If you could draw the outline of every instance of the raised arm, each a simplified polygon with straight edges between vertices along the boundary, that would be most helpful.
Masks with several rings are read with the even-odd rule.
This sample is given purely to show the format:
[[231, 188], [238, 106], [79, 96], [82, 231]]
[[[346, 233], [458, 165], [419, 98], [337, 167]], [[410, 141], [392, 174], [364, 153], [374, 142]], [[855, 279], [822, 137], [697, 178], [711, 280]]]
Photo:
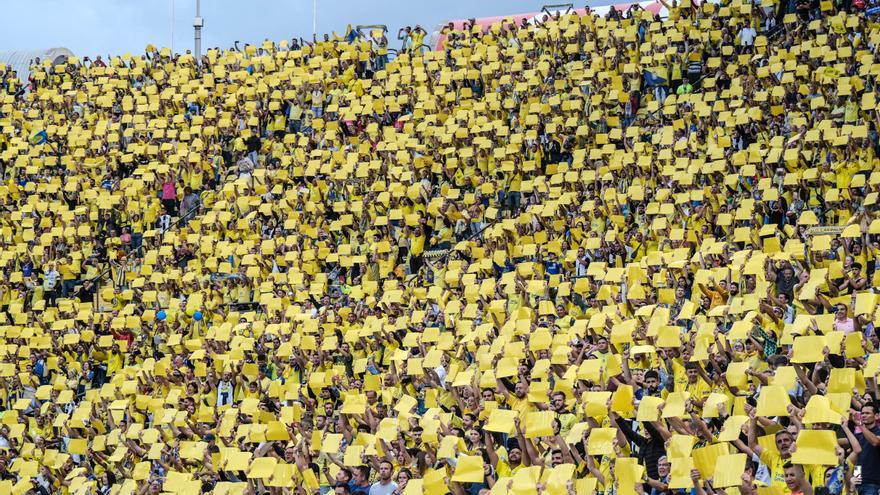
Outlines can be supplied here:
[[757, 442], [757, 418], [756, 409], [749, 407], [748, 410], [749, 421], [748, 436], [748, 446], [754, 453], [760, 457], [764, 450]]

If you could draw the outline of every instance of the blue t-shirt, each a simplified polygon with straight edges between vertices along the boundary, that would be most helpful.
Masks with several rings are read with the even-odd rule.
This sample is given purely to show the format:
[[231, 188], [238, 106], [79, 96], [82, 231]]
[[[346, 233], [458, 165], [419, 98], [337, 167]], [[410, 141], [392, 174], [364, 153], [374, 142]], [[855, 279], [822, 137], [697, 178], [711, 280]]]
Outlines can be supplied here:
[[[862, 449], [857, 460], [857, 465], [862, 467], [862, 485], [876, 484], [880, 484], [880, 449], [873, 446], [865, 437], [861, 432], [855, 435]], [[870, 430], [876, 435], [880, 435], [880, 426], [876, 425]]]

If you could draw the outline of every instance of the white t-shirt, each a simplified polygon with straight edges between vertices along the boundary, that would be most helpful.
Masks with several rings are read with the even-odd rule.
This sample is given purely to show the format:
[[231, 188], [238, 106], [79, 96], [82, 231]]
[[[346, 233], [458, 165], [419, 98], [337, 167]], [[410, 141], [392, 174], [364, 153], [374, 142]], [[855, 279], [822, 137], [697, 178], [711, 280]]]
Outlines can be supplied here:
[[369, 495], [391, 495], [397, 489], [397, 485], [394, 481], [390, 481], [385, 485], [383, 485], [379, 482], [374, 483], [370, 488]]
[[754, 41], [757, 34], [756, 30], [752, 27], [743, 27], [739, 34], [740, 36], [741, 44], [744, 46], [750, 46], [754, 44]]
[[438, 377], [441, 383], [443, 383], [447, 374], [445, 367], [441, 365], [441, 366], [438, 367], [434, 369], [434, 370]]
[[158, 226], [161, 234], [162, 232], [163, 234], [169, 230], [170, 230], [171, 220], [171, 216], [166, 214], [159, 216]]
[[234, 385], [230, 382], [220, 380], [218, 384], [217, 397], [217, 407], [225, 405], [230, 405], [234, 400]]
[[60, 276], [58, 271], [54, 269], [49, 269], [45, 274], [43, 286], [44, 290], [53, 290]]

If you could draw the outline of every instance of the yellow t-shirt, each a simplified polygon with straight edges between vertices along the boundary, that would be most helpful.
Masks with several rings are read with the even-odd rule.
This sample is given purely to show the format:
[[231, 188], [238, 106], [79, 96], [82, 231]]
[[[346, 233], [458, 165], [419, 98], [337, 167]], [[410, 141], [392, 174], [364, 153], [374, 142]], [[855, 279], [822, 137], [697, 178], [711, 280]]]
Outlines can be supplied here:
[[511, 468], [509, 464], [506, 460], [499, 459], [496, 468], [496, 472], [499, 478], [506, 477], [510, 477], [514, 475], [524, 467], [521, 463]]
[[120, 353], [110, 352], [107, 358], [107, 376], [111, 376], [118, 371], [122, 369], [123, 365], [122, 355]]
[[512, 393], [508, 395], [507, 402], [511, 410], [515, 410], [519, 412], [521, 418], [523, 413], [535, 411], [536, 409], [534, 405], [528, 401], [527, 397], [522, 399], [517, 397]]
[[698, 377], [694, 383], [687, 383], [685, 386], [685, 390], [690, 394], [691, 398], [701, 401], [705, 400], [711, 392], [711, 388], [707, 382], [701, 378], [703, 377]]
[[[764, 449], [760, 457], [760, 461], [767, 466], [770, 473], [770, 485], [773, 486], [785, 487], [784, 465], [788, 462], [775, 450]], [[818, 465], [803, 465], [805, 475], [813, 487], [824, 486], [824, 466]]]
[[413, 256], [417, 256], [421, 255], [424, 251], [425, 240], [425, 236], [420, 234], [415, 236], [411, 239], [410, 247], [411, 255]]

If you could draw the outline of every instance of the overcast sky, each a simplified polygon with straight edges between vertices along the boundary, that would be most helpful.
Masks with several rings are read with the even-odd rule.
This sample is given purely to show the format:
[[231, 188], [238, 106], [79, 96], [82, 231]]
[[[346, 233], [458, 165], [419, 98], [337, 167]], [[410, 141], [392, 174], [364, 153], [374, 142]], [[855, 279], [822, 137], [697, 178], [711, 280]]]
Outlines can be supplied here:
[[[0, 51], [65, 47], [80, 56], [103, 54], [141, 53], [148, 42], [160, 47], [172, 45], [172, 7], [173, 3], [173, 48], [180, 53], [193, 47], [193, 20], [196, 0], [0, 0], [4, 18], [3, 27], [0, 31]], [[430, 33], [433, 27], [446, 20], [533, 12], [540, 11], [542, 1], [506, 0], [317, 0], [317, 33], [337, 31], [341, 35], [347, 24], [387, 24], [394, 38], [400, 26], [420, 24]], [[228, 48], [237, 40], [259, 45], [266, 38], [276, 40], [295, 37], [312, 37], [313, 0], [201, 0], [201, 13], [205, 23], [202, 33], [202, 51], [214, 47]], [[591, 4], [607, 3], [600, 0]]]

